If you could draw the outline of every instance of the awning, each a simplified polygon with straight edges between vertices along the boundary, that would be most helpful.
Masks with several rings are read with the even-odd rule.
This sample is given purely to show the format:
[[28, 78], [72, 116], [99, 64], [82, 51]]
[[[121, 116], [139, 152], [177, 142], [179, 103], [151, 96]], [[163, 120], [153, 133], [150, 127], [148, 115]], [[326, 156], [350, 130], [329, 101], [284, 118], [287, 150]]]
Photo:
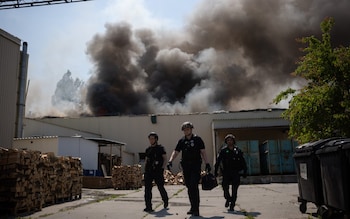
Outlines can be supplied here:
[[[120, 157], [122, 162], [122, 146], [126, 145], [126, 143], [121, 142], [113, 140], [102, 138], [87, 137], [85, 139], [97, 142], [100, 145], [97, 147], [104, 147], [109, 145], [110, 149], [110, 176], [112, 173], [112, 146], [119, 146], [120, 148]], [[104, 165], [101, 166], [104, 176], [105, 177], [107, 177], [107, 173], [105, 169]]]
[[87, 139], [85, 136], [85, 139], [89, 140], [94, 141], [102, 145], [112, 144], [120, 146], [123, 146], [127, 144], [125, 143], [113, 140], [102, 138], [87, 137]]

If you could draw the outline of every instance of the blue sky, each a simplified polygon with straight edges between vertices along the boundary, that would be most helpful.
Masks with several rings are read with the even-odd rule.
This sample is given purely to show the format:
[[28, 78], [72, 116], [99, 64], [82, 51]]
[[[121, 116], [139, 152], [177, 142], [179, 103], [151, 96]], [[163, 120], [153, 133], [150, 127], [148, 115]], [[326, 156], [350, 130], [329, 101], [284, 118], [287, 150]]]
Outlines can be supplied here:
[[90, 77], [93, 70], [93, 66], [86, 54], [86, 45], [92, 39], [95, 34], [105, 32], [105, 23], [114, 23], [122, 21], [126, 21], [131, 24], [134, 28], [146, 27], [162, 31], [181, 29], [186, 18], [191, 14], [199, 0], [166, 0], [94, 0], [92, 1], [46, 6], [24, 8], [4, 10], [0, 10], [0, 28], [28, 43], [28, 52], [30, 56], [28, 74], [28, 79], [30, 82], [27, 100], [27, 112], [47, 112], [51, 110], [51, 96], [53, 95], [56, 84], [69, 69], [72, 73], [72, 77], [81, 79], [85, 81]]

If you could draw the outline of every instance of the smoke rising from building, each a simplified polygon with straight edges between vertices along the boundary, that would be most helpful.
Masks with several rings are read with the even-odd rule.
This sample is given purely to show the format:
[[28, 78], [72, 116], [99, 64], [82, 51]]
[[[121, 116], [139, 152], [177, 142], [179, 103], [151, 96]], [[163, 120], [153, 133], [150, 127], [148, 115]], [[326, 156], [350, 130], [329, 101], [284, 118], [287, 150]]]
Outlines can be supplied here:
[[86, 88], [84, 82], [78, 78], [74, 79], [71, 77], [72, 73], [68, 70], [58, 82], [56, 86], [55, 92], [51, 99], [52, 106], [57, 109], [60, 109], [61, 113], [72, 116], [77, 116], [86, 110], [85, 104], [83, 100], [84, 92]]
[[290, 75], [296, 68], [296, 62], [301, 55], [299, 49], [302, 45], [296, 42], [297, 38], [313, 35], [320, 35], [320, 24], [325, 17], [334, 17], [336, 22], [332, 32], [335, 47], [349, 42], [350, 34], [348, 26], [350, 2], [346, 0], [327, 1], [323, 0], [268, 0], [264, 1], [250, 0], [205, 0], [192, 15], [181, 33], [160, 34], [152, 29], [133, 29], [132, 25], [125, 22], [113, 24], [106, 24], [106, 33], [95, 35], [88, 45], [87, 52], [95, 66], [95, 73], [88, 82], [86, 101], [92, 113], [96, 115], [143, 114], [152, 113], [183, 113], [222, 110], [238, 110], [270, 107], [271, 100], [282, 90], [290, 86], [297, 87], [305, 82]]

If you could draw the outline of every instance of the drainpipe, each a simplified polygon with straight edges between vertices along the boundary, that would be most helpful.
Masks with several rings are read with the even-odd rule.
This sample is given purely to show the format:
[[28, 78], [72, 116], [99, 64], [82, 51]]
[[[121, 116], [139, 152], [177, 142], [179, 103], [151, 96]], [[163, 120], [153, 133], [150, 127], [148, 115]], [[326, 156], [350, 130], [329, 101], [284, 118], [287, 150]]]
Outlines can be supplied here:
[[24, 42], [22, 48], [21, 56], [20, 61], [20, 69], [18, 81], [18, 96], [17, 103], [16, 130], [15, 137], [19, 138], [23, 137], [23, 121], [25, 113], [26, 90], [27, 75], [28, 61], [27, 46], [28, 48], [27, 42]]

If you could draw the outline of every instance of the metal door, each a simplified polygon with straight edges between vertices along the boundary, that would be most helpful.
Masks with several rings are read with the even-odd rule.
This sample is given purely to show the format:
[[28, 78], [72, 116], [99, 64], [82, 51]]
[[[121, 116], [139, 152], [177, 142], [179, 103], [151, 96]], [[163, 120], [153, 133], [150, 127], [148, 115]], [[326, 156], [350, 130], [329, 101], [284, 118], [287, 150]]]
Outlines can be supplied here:
[[259, 142], [256, 140], [252, 140], [250, 141], [237, 141], [236, 143], [239, 148], [243, 151], [245, 160], [246, 160], [247, 166], [247, 174], [250, 175], [260, 175], [260, 167], [259, 148]]

